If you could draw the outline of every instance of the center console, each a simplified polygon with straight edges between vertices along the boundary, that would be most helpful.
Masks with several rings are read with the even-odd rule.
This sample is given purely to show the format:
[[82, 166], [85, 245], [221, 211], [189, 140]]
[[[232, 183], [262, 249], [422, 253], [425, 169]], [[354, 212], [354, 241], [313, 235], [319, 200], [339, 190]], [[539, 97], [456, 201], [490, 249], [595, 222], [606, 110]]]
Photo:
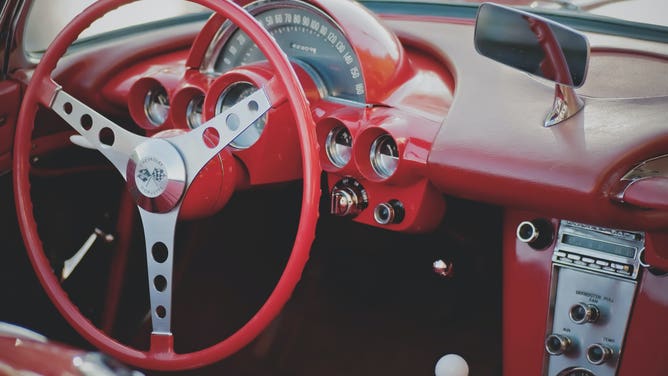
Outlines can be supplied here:
[[616, 230], [561, 220], [552, 257], [552, 267], [549, 298], [549, 305], [544, 346], [543, 376], [577, 376], [588, 375], [605, 376], [616, 375], [624, 347], [624, 340], [638, 284], [642, 255], [645, 245], [644, 233]]

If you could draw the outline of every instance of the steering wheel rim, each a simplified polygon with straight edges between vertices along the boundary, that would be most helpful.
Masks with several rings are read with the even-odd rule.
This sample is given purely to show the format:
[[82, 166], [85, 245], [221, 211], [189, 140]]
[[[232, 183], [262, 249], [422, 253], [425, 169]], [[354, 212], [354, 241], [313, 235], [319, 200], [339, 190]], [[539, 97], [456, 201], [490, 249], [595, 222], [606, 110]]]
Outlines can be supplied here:
[[21, 107], [15, 134], [13, 165], [13, 177], [17, 214], [23, 239], [32, 265], [40, 282], [51, 300], [70, 325], [95, 346], [124, 362], [141, 368], [160, 370], [178, 370], [200, 367], [220, 360], [236, 352], [252, 341], [278, 314], [289, 298], [300, 278], [308, 258], [311, 244], [315, 236], [320, 191], [319, 184], [320, 170], [314, 124], [305, 94], [288, 59], [265, 29], [248, 13], [230, 0], [221, 1], [209, 0], [188, 0], [209, 8], [231, 21], [250, 36], [268, 59], [282, 85], [269, 88], [269, 95], [274, 96], [276, 91], [284, 90], [279, 95], [286, 96], [297, 124], [302, 157], [303, 177], [302, 204], [298, 229], [292, 251], [282, 274], [270, 296], [254, 316], [232, 335], [209, 347], [190, 353], [178, 354], [173, 351], [173, 336], [151, 334], [151, 348], [147, 351], [138, 350], [118, 342], [93, 325], [69, 299], [52, 269], [49, 261], [44, 252], [33, 211], [29, 179], [31, 140], [36, 113], [40, 105], [50, 106], [54, 98], [48, 96], [58, 91], [51, 75], [57, 63], [80, 33], [94, 21], [112, 10], [137, 0], [102, 0], [93, 4], [76, 17], [65, 27], [48, 48], [37, 67], [27, 88]]

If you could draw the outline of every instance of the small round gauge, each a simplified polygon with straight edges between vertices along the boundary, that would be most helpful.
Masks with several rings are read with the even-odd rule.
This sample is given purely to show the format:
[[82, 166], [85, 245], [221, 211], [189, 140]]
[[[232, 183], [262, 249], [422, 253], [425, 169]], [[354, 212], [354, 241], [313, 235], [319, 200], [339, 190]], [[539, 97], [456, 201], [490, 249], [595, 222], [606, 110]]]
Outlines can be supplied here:
[[202, 113], [203, 112], [204, 96], [202, 95], [197, 95], [188, 102], [186, 109], [186, 121], [189, 128], [192, 129], [198, 128], [202, 124], [203, 120]]
[[[262, 2], [254, 6], [249, 6], [249, 10], [276, 40], [278, 44], [291, 60], [297, 61], [310, 72], [317, 74], [317, 81], [321, 82], [328, 96], [365, 103], [365, 86], [358, 58], [353, 48], [341, 30], [332, 19], [313, 6], [300, 2], [288, 0], [282, 1]], [[214, 54], [216, 61], [208, 68], [219, 74], [239, 66], [265, 60], [263, 54], [249, 37], [241, 30], [234, 28], [223, 30], [219, 40], [219, 52]]]
[[394, 174], [398, 167], [399, 161], [399, 155], [397, 145], [393, 138], [389, 134], [384, 134], [376, 139], [371, 146], [370, 159], [373, 170], [382, 178], [388, 178]]
[[352, 136], [346, 127], [342, 126], [337, 126], [328, 133], [325, 144], [325, 148], [328, 158], [333, 165], [339, 168], [344, 167], [350, 161], [352, 153]]
[[[241, 81], [243, 82], [237, 82], [225, 89], [218, 99], [216, 110], [216, 114], [223, 112], [259, 89], [250, 83]], [[230, 145], [237, 149], [246, 149], [253, 145], [260, 137], [265, 127], [267, 118], [267, 114], [265, 114], [257, 120], [231, 142]]]
[[148, 119], [153, 126], [158, 127], [164, 124], [168, 115], [170, 106], [169, 99], [166, 90], [161, 86], [150, 89], [146, 94], [144, 102], [144, 109]]

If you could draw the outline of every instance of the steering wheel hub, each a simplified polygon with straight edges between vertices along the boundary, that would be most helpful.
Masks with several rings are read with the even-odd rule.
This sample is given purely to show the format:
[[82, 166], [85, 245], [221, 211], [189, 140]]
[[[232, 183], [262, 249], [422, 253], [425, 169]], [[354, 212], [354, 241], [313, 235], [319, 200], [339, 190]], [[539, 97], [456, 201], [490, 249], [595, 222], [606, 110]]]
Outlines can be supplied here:
[[150, 139], [136, 147], [129, 159], [127, 168], [126, 177], [128, 188], [136, 202], [142, 208], [153, 213], [163, 213], [171, 211], [180, 203], [186, 188], [186, 171], [183, 159], [177, 149], [170, 143], [163, 139]]

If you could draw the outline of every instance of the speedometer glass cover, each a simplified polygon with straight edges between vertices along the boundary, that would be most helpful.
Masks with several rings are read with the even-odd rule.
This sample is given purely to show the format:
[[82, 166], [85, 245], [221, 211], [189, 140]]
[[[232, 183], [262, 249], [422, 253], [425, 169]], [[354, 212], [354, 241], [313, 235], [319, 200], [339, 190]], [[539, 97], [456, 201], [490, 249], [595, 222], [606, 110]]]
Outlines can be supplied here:
[[[334, 20], [316, 8], [304, 3], [289, 1], [272, 1], [249, 4], [248, 9], [269, 32], [293, 62], [298, 63], [311, 74], [318, 84], [322, 84], [327, 96], [361, 103], [365, 103], [365, 87], [358, 57], [348, 40]], [[214, 46], [208, 69], [217, 74], [222, 74], [236, 67], [266, 60], [262, 53], [250, 38], [242, 31], [225, 23]]]

